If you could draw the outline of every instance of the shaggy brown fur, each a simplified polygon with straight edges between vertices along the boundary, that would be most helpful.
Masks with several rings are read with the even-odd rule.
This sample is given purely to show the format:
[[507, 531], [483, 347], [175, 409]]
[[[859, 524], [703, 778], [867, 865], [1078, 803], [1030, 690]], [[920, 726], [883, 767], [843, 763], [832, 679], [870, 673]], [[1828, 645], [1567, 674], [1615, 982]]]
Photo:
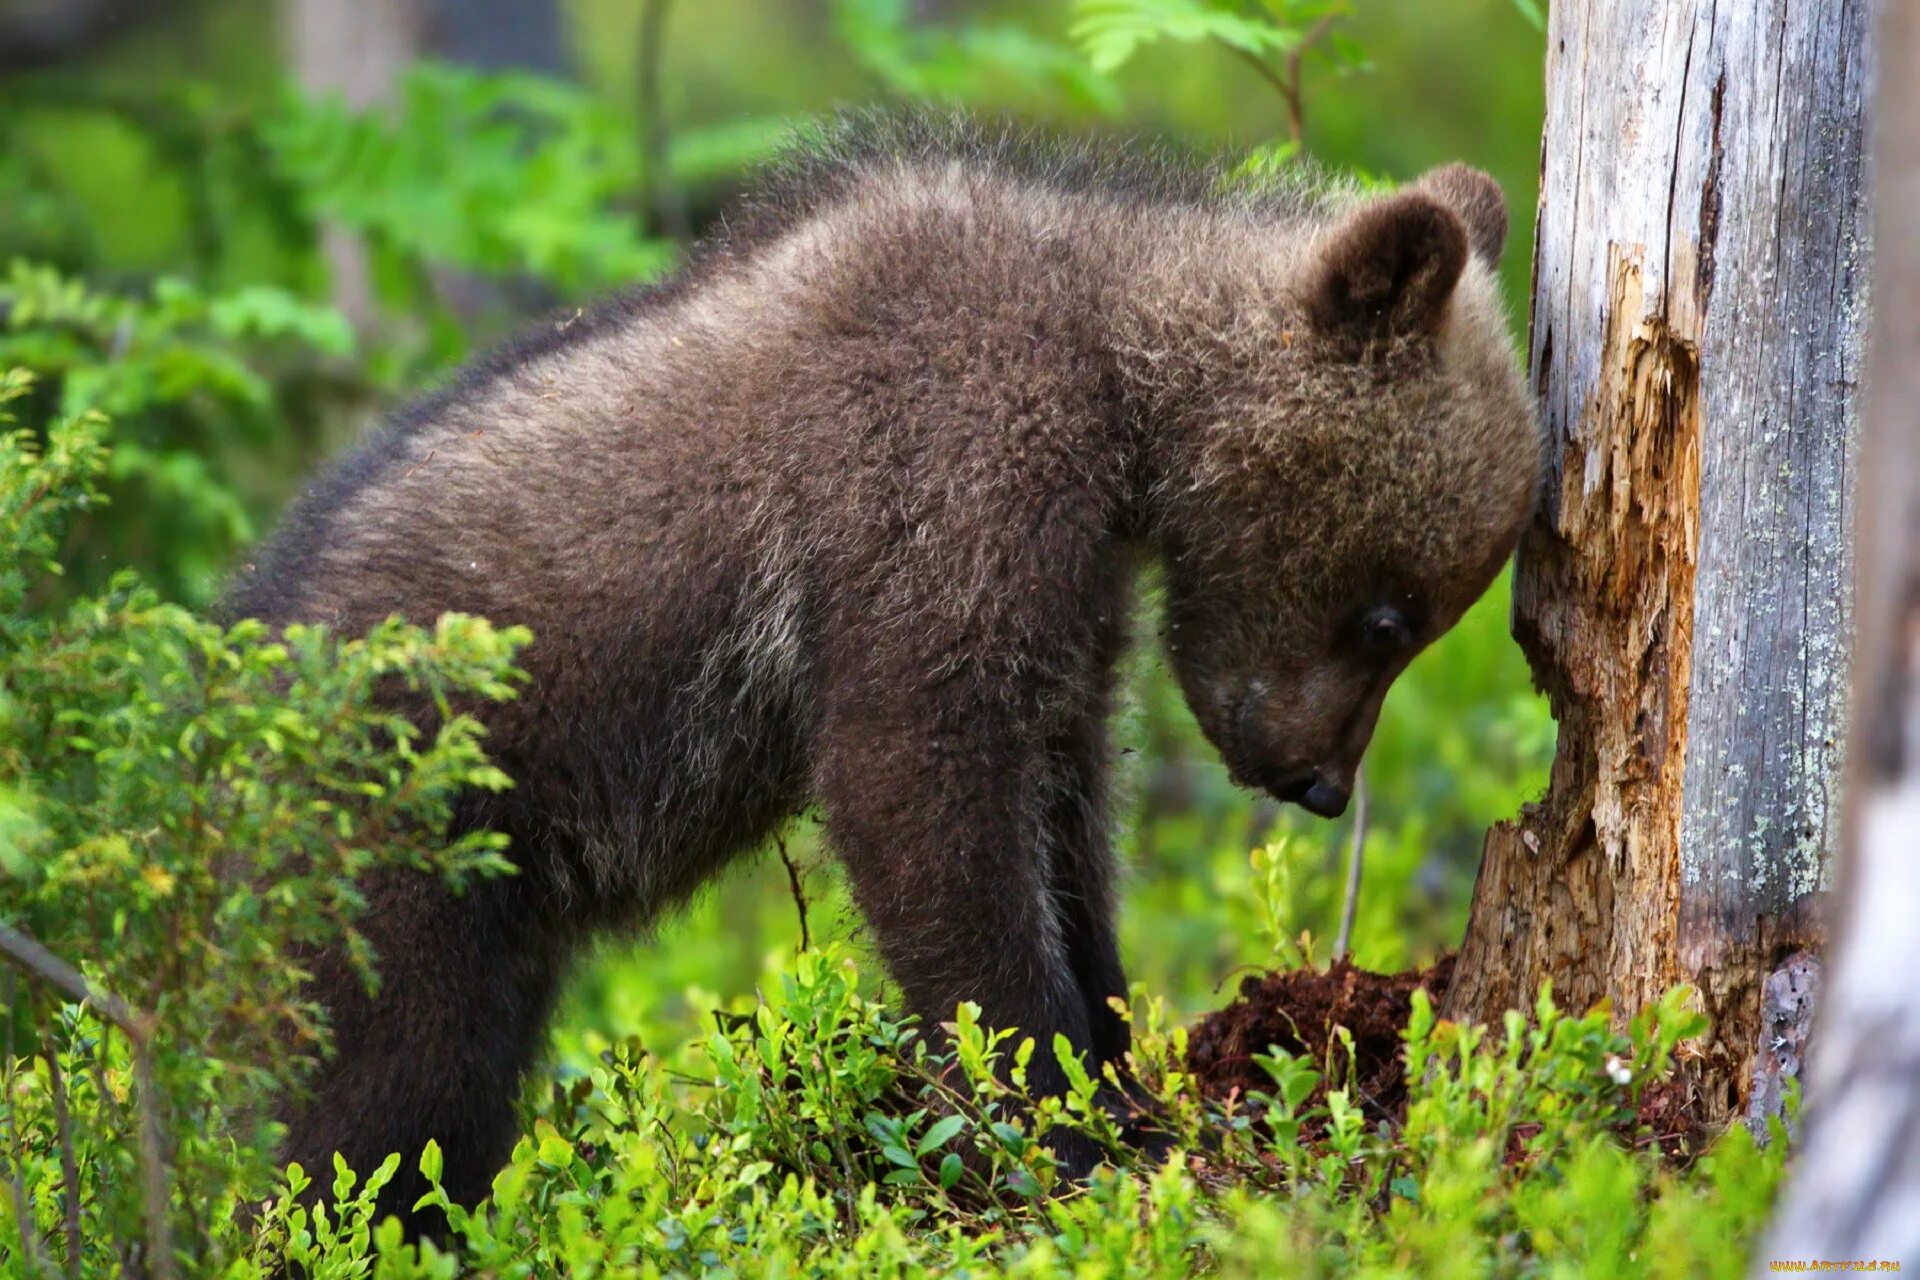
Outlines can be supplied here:
[[[452, 1195], [478, 1197], [509, 1145], [514, 1084], [533, 1054], [567, 955], [598, 929], [638, 927], [815, 801], [893, 976], [931, 1024], [973, 999], [989, 1021], [1114, 1058], [1128, 1039], [1105, 1000], [1126, 990], [1114, 939], [1105, 792], [1107, 719], [1137, 568], [1151, 558], [1165, 571], [1168, 648], [1191, 705], [1237, 776], [1328, 815], [1341, 810], [1388, 683], [1484, 589], [1510, 551], [1535, 492], [1539, 446], [1490, 270], [1506, 228], [1499, 192], [1484, 175], [1454, 167], [1389, 197], [1287, 188], [1227, 194], [1207, 171], [946, 125], [842, 129], [801, 148], [736, 224], [667, 287], [619, 298], [479, 365], [370, 440], [310, 493], [230, 600], [232, 612], [358, 630], [396, 612], [421, 621], [455, 609], [533, 628], [527, 693], [488, 714], [490, 749], [517, 786], [467, 802], [460, 821], [509, 832], [520, 874], [454, 897], [420, 876], [368, 886], [383, 992], [370, 999], [335, 962], [319, 966], [340, 1049], [291, 1125], [288, 1155], [318, 1168], [338, 1149], [360, 1168], [438, 1138]], [[1045, 1052], [1033, 1074], [1042, 1089], [1062, 1081]]]

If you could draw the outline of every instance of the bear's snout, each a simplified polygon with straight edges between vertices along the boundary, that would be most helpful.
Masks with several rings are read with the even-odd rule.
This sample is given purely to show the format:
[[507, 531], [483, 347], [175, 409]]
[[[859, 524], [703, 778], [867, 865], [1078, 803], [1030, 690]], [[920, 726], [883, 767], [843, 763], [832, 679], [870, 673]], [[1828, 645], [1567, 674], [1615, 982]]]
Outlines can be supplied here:
[[1232, 779], [1239, 785], [1256, 787], [1282, 802], [1295, 804], [1319, 817], [1336, 818], [1344, 813], [1351, 799], [1350, 790], [1340, 770], [1284, 758], [1287, 753], [1277, 750], [1263, 712], [1271, 689], [1267, 681], [1257, 677], [1248, 681], [1234, 707], [1230, 748], [1222, 750]]

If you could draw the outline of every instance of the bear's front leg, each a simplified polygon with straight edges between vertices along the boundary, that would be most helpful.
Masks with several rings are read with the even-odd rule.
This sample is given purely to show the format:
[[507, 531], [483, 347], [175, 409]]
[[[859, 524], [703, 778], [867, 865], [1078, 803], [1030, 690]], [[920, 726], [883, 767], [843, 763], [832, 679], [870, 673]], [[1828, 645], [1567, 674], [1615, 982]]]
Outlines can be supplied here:
[[443, 1187], [457, 1203], [472, 1204], [486, 1194], [516, 1137], [514, 1105], [522, 1075], [537, 1055], [559, 978], [559, 955], [529, 925], [534, 912], [523, 877], [482, 880], [457, 893], [430, 873], [407, 870], [384, 873], [363, 886], [370, 906], [360, 926], [377, 957], [379, 988], [371, 994], [337, 947], [315, 956], [309, 994], [323, 1005], [332, 1026], [335, 1053], [320, 1066], [307, 1096], [290, 1104], [283, 1158], [299, 1162], [314, 1180], [313, 1197], [332, 1184], [332, 1157], [338, 1152], [363, 1178], [391, 1153], [401, 1154], [400, 1170], [379, 1198], [379, 1216], [399, 1215], [414, 1234], [435, 1232], [444, 1225], [438, 1210], [412, 1211], [427, 1187], [416, 1166], [424, 1143], [435, 1140], [443, 1151]]
[[[1063, 1093], [1067, 1082], [1052, 1049], [1058, 1034], [1083, 1056], [1094, 1047], [1086, 992], [1078, 977], [1054, 896], [1045, 838], [1053, 816], [1046, 739], [989, 696], [976, 696], [958, 680], [912, 693], [866, 688], [850, 691], [828, 715], [815, 742], [816, 781], [828, 832], [888, 967], [933, 1039], [961, 1001], [974, 1001], [988, 1027], [1013, 1028], [1037, 1041], [1027, 1080], [1037, 1096]], [[1097, 1145], [1083, 1135], [1062, 1131], [1051, 1144], [1067, 1173], [1083, 1178], [1099, 1160]]]
[[1107, 826], [1108, 757], [1104, 711], [1093, 713], [1054, 744], [1055, 785], [1044, 842], [1048, 857], [1052, 903], [1065, 940], [1069, 964], [1086, 1002], [1094, 1061], [1090, 1066], [1113, 1068], [1115, 1081], [1101, 1083], [1099, 1098], [1130, 1143], [1157, 1160], [1173, 1150], [1173, 1140], [1154, 1102], [1130, 1077], [1131, 1028], [1112, 1001], [1127, 1002], [1130, 990], [1119, 954], [1115, 922], [1114, 862]]
[[1130, 1028], [1109, 1002], [1129, 998], [1128, 982], [1119, 955], [1115, 923], [1114, 862], [1107, 827], [1107, 750], [1103, 715], [1089, 714], [1082, 723], [1056, 740], [1052, 755], [1052, 792], [1048, 800], [1044, 842], [1050, 878], [1049, 891], [1066, 947], [1068, 963], [1086, 1003], [1095, 1065], [1111, 1063], [1123, 1071], [1131, 1041]]

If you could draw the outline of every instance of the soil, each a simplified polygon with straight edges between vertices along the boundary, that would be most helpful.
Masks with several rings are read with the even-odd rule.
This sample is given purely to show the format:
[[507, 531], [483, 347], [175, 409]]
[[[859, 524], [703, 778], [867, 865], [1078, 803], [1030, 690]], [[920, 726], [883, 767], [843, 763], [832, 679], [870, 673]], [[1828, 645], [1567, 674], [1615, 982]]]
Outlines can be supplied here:
[[[1413, 990], [1424, 989], [1437, 1005], [1451, 980], [1454, 958], [1449, 954], [1425, 969], [1392, 974], [1371, 973], [1342, 960], [1321, 971], [1304, 969], [1247, 976], [1241, 981], [1238, 999], [1202, 1019], [1190, 1030], [1187, 1066], [1208, 1096], [1220, 1101], [1244, 1101], [1250, 1092], [1272, 1092], [1273, 1080], [1253, 1059], [1273, 1046], [1310, 1057], [1323, 1071], [1323, 1082], [1303, 1105], [1322, 1104], [1328, 1080], [1338, 1089], [1353, 1080], [1353, 1096], [1370, 1120], [1401, 1120], [1407, 1099], [1402, 1035], [1410, 1016]], [[1345, 1026], [1353, 1041], [1353, 1063], [1333, 1028]]]
[[1636, 1115], [1635, 1146], [1653, 1146], [1671, 1163], [1688, 1164], [1707, 1148], [1718, 1131], [1718, 1127], [1702, 1119], [1709, 1111], [1696, 1096], [1687, 1076], [1682, 1072], [1653, 1084], [1643, 1092]]
[[[1236, 1000], [1191, 1027], [1186, 1065], [1210, 1099], [1244, 1106], [1250, 1092], [1272, 1093], [1273, 1080], [1253, 1059], [1273, 1046], [1309, 1057], [1322, 1072], [1322, 1082], [1301, 1106], [1323, 1107], [1329, 1080], [1336, 1089], [1353, 1082], [1352, 1094], [1369, 1120], [1403, 1124], [1408, 1097], [1402, 1035], [1410, 1016], [1413, 990], [1425, 989], [1437, 1006], [1451, 979], [1456, 957], [1448, 954], [1428, 968], [1392, 974], [1372, 973], [1340, 960], [1325, 970], [1275, 971], [1243, 978]], [[1639, 1147], [1654, 1146], [1670, 1163], [1687, 1164], [1706, 1148], [1717, 1130], [1700, 1118], [1706, 1113], [1683, 1074], [1649, 1085], [1623, 1135]], [[1520, 1160], [1536, 1127], [1523, 1125], [1514, 1132], [1507, 1159]], [[1346, 1048], [1333, 1029], [1345, 1026], [1354, 1043], [1350, 1076]], [[1323, 1127], [1309, 1122], [1302, 1135], [1313, 1139]]]

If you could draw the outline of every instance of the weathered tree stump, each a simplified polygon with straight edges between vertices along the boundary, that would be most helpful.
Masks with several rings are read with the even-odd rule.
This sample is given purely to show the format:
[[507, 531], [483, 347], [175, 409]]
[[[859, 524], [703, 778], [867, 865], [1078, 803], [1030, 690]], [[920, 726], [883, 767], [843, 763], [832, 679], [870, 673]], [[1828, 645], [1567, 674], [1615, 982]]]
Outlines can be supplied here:
[[1780, 1002], [1766, 1040], [1792, 1044], [1820, 934], [1813, 903], [1826, 878], [1845, 705], [1857, 379], [1866, 301], [1863, 141], [1867, 19], [1865, 2], [1719, 4], [1626, 0], [1553, 5], [1548, 32], [1548, 98], [1530, 352], [1552, 462], [1544, 502], [1518, 553], [1513, 626], [1560, 724], [1549, 794], [1490, 835], [1447, 1012], [1480, 1020], [1529, 1004], [1544, 978], [1571, 1007], [1609, 998], [1623, 1017], [1675, 982], [1692, 982], [1714, 1024], [1704, 1058], [1689, 1067], [1707, 1117], [1777, 1104], [1778, 1079], [1795, 1061], [1757, 1062], [1768, 978]]

